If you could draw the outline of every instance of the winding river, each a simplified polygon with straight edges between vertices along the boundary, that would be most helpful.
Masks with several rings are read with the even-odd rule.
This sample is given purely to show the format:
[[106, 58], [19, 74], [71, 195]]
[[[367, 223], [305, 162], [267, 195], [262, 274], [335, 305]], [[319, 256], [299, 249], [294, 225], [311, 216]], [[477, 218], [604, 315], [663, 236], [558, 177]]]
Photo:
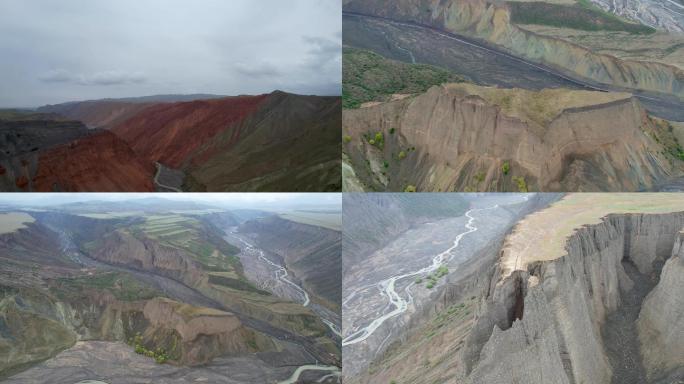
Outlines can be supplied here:
[[[274, 280], [282, 282], [291, 286], [301, 294], [303, 300], [302, 305], [308, 307], [311, 302], [308, 293], [300, 286], [288, 278], [288, 272], [285, 267], [275, 263], [266, 257], [264, 251], [246, 241], [232, 232], [234, 238], [241, 242], [245, 247], [246, 250], [258, 253], [258, 259], [266, 263], [270, 266], [274, 268]], [[305, 371], [311, 370], [320, 371], [330, 371], [331, 373], [320, 378], [317, 382], [322, 382], [331, 377], [338, 377], [340, 374], [340, 368], [336, 366], [312, 365], [304, 365], [297, 368], [290, 378], [277, 384], [293, 384], [297, 382], [301, 374]], [[341, 330], [331, 321], [325, 318], [319, 313], [318, 314], [320, 319], [333, 333], [341, 338]]]
[[292, 281], [288, 279], [288, 272], [285, 267], [275, 263], [269, 259], [265, 257], [263, 250], [257, 248], [240, 237], [235, 236], [236, 239], [244, 244], [246, 249], [249, 251], [258, 253], [258, 258], [269, 265], [275, 268], [274, 273], [274, 278], [276, 281], [280, 281], [289, 285], [293, 287], [296, 291], [300, 293], [303, 299], [302, 305], [307, 307], [310, 303], [310, 299], [308, 293], [301, 287]]
[[288, 380], [280, 381], [278, 384], [293, 384], [297, 382], [300, 376], [303, 372], [309, 370], [326, 371], [330, 371], [334, 373], [321, 377], [317, 382], [323, 382], [326, 378], [332, 377], [339, 376], [340, 372], [339, 367], [333, 366], [307, 365], [305, 365], [297, 368], [297, 369]]
[[[469, 218], [465, 226], [465, 231], [458, 234], [449, 248], [433, 257], [431, 264], [415, 271], [393, 276], [383, 280], [375, 284], [379, 290], [380, 295], [386, 297], [389, 301], [388, 305], [392, 310], [374, 319], [371, 323], [355, 332], [342, 340], [342, 346], [352, 345], [364, 341], [374, 333], [384, 322], [401, 314], [407, 311], [408, 307], [413, 303], [413, 297], [409, 289], [414, 285], [413, 281], [404, 288], [406, 300], [395, 289], [397, 281], [407, 278], [425, 274], [429, 274], [435, 271], [442, 265], [451, 261], [454, 255], [452, 252], [459, 246], [462, 239], [467, 235], [477, 231], [478, 227], [474, 225], [476, 220], [473, 214], [482, 211], [495, 209], [499, 207], [499, 203], [486, 208], [474, 208], [466, 212], [465, 217]], [[368, 288], [368, 286], [360, 288], [349, 295], [345, 302], [349, 301], [358, 291]], [[527, 195], [522, 195], [523, 201], [527, 201], [530, 197]]]

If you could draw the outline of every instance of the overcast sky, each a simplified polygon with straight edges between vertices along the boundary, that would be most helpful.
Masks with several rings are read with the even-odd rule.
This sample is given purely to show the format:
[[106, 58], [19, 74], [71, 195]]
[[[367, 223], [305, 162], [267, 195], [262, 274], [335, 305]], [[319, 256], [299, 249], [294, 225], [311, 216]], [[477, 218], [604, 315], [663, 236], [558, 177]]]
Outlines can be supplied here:
[[77, 100], [168, 94], [209, 93], [227, 95], [268, 93], [276, 89], [305, 94], [339, 95], [341, 87], [341, 0], [0, 0], [0, 107], [31, 107]]

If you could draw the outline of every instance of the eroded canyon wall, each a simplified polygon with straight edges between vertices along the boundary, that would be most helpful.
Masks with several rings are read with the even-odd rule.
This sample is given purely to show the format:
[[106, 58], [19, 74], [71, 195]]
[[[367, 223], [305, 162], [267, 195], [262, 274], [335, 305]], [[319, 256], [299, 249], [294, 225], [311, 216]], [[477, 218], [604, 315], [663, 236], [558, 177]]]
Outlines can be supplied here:
[[450, 0], [446, 1], [428, 0], [345, 0], [343, 4], [346, 11], [356, 12], [426, 25], [430, 27], [475, 38], [497, 46], [516, 55], [532, 61], [541, 63], [596, 82], [622, 87], [644, 90], [675, 95], [680, 98], [684, 97], [684, 72], [681, 68], [657, 62], [622, 60], [609, 55], [595, 53], [586, 48], [560, 39], [543, 36], [521, 28], [511, 22], [510, 11], [506, 5], [498, 2], [479, 0]]
[[[469, 370], [468, 383], [509, 383], [513, 380], [530, 383], [610, 383], [613, 376], [613, 370], [602, 335], [607, 316], [619, 308], [624, 294], [634, 288], [634, 282], [625, 271], [625, 263], [634, 263], [648, 278], [657, 279], [659, 271], [657, 266], [668, 259], [661, 282], [645, 301], [639, 326], [642, 335], [646, 332], [671, 332], [673, 326], [650, 320], [652, 313], [648, 308], [660, 300], [672, 300], [671, 296], [657, 293], [669, 286], [681, 286], [681, 273], [675, 271], [679, 258], [670, 256], [684, 222], [684, 213], [609, 215], [598, 224], [585, 226], [576, 230], [567, 241], [565, 255], [556, 259], [531, 263], [526, 267], [509, 272], [499, 269], [492, 280], [491, 291], [483, 302], [463, 357]], [[678, 365], [677, 358], [661, 357], [654, 358], [653, 350], [663, 351], [674, 346], [666, 341], [653, 338], [642, 346], [641, 350], [651, 378], [664, 374], [664, 365]], [[659, 307], [659, 317], [668, 318], [676, 316], [681, 307]], [[624, 336], [632, 338], [638, 337], [635, 331]]]
[[684, 378], [684, 320], [684, 266], [684, 232], [677, 233], [671, 258], [666, 261], [661, 273], [659, 283], [645, 299], [639, 317], [638, 323], [639, 337], [642, 347], [641, 351], [643, 358], [644, 365], [650, 378], [656, 378], [669, 375], [678, 375]]
[[[401, 191], [411, 184], [421, 191], [516, 191], [525, 189], [547, 191], [573, 190], [579, 191], [623, 190], [632, 191], [648, 189], [670, 176], [679, 173], [680, 163], [657, 136], [664, 134], [635, 99], [626, 94], [615, 94], [608, 98], [603, 93], [570, 91], [548, 91], [536, 92], [504, 90], [455, 84], [433, 87], [424, 94], [365, 108], [344, 111], [343, 118], [344, 131], [352, 138], [345, 148], [357, 176], [372, 189]], [[381, 144], [375, 142], [374, 137], [379, 132], [383, 136]]]

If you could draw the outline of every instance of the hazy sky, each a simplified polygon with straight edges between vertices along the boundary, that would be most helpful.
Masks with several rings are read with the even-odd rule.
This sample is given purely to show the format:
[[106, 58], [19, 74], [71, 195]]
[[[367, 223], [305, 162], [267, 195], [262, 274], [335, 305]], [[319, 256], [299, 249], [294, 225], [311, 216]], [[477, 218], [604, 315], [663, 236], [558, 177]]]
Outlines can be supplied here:
[[0, 107], [30, 107], [76, 100], [166, 94], [211, 93], [228, 95], [265, 93], [278, 89], [296, 93], [335, 95], [340, 94], [341, 70], [341, 0], [36, 0], [0, 0]]
[[180, 193], [176, 194], [162, 193], [1, 193], [0, 198], [0, 204], [23, 204], [31, 206], [45, 206], [87, 201], [124, 201], [156, 197], [174, 200], [194, 201], [238, 208], [281, 207], [297, 206], [332, 205], [341, 209], [342, 205], [341, 194], [337, 193]]

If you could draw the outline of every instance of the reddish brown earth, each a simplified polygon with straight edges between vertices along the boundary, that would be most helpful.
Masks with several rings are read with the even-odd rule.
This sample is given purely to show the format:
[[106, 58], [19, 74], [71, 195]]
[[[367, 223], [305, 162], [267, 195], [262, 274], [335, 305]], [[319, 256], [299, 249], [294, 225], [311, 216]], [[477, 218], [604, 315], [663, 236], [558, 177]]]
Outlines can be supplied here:
[[21, 189], [25, 189], [28, 186], [29, 182], [27, 178], [28, 177], [21, 175], [23, 176], [21, 176], [17, 178], [15, 183], [17, 187]]
[[76, 140], [70, 143], [50, 148], [40, 155], [36, 174], [33, 180], [33, 190], [38, 192], [45, 191], [80, 191], [84, 192], [105, 191], [154, 191], [153, 179], [155, 171], [154, 164], [141, 158], [123, 141], [109, 131], [102, 131], [89, 136]]
[[240, 127], [238, 123], [254, 112], [267, 97], [267, 95], [251, 96], [229, 97], [221, 99], [162, 104], [155, 105], [112, 128], [112, 131], [129, 144], [135, 152], [152, 162], [157, 161], [173, 168], [180, 168], [209, 141], [218, 134], [227, 130], [231, 130], [231, 141], [237, 141], [240, 136]]
[[[99, 100], [42, 107], [44, 111], [65, 116], [78, 116], [78, 121], [69, 122], [41, 121], [10, 121], [5, 124], [12, 134], [4, 139], [14, 150], [10, 153], [0, 153], [0, 165], [6, 168], [6, 174], [0, 178], [0, 189], [15, 191], [69, 190], [90, 191], [147, 191], [153, 188], [195, 191], [337, 191], [341, 188], [339, 137], [341, 106], [339, 97], [302, 96], [276, 91], [266, 95], [212, 98], [189, 101], [154, 101], [136, 102]], [[155, 162], [160, 163], [159, 186], [155, 186]], [[102, 131], [88, 130], [83, 124], [100, 127]], [[23, 175], [29, 180], [18, 185], [17, 178]]]

